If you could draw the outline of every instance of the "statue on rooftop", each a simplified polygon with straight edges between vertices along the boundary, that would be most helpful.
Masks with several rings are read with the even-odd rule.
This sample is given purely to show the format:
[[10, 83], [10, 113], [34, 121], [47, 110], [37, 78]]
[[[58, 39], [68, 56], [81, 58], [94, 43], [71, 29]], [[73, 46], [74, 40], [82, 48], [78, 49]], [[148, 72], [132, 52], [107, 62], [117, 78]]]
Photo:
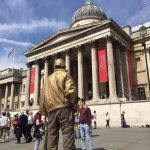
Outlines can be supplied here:
[[91, 4], [91, 0], [86, 0], [86, 5], [90, 5]]

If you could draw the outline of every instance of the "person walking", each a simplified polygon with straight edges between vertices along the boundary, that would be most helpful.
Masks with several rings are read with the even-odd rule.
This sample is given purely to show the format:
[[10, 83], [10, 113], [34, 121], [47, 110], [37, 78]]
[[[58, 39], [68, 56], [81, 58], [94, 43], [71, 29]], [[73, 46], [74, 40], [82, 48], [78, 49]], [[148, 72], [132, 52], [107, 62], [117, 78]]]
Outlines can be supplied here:
[[7, 113], [8, 124], [6, 130], [6, 135], [7, 141], [9, 139], [10, 131], [12, 119], [11, 121], [11, 115], [8, 111]]
[[48, 118], [48, 150], [57, 150], [58, 148], [59, 133], [59, 129], [61, 129], [63, 138], [63, 148], [66, 150], [73, 150], [77, 148], [75, 148], [74, 127], [75, 122], [74, 119], [74, 113], [77, 111], [78, 107], [78, 102], [76, 98], [76, 90], [74, 82], [71, 76], [65, 68], [65, 62], [63, 59], [59, 58], [55, 59], [54, 66], [54, 72], [46, 79], [45, 84], [43, 87], [43, 91], [41, 92], [40, 103], [40, 110], [42, 114], [47, 116]]
[[124, 128], [129, 128], [131, 126], [127, 124], [125, 118], [125, 111], [123, 111], [121, 115], [121, 127]]
[[3, 112], [2, 114], [2, 118], [0, 118], [0, 142], [5, 142], [5, 137], [8, 124], [8, 119], [6, 115], [6, 112]]
[[27, 131], [27, 142], [30, 143], [32, 141], [31, 130], [33, 126], [34, 122], [33, 116], [33, 112], [31, 111], [29, 111], [28, 114], [28, 118]]
[[17, 130], [17, 143], [21, 143], [21, 140], [22, 132], [24, 136], [27, 143], [27, 129], [28, 117], [25, 115], [23, 109], [21, 112], [21, 115], [20, 115], [18, 120], [19, 124]]
[[106, 122], [106, 126], [104, 127], [108, 128], [106, 127], [110, 128], [109, 124], [110, 120], [110, 117], [108, 112], [106, 112], [105, 117]]
[[75, 138], [78, 139], [80, 138], [80, 131], [78, 127], [79, 123], [79, 115], [76, 115], [75, 118], [75, 127], [74, 128], [75, 132], [74, 130], [75, 134]]
[[43, 133], [41, 133], [41, 129], [42, 131], [44, 127], [44, 124], [41, 119], [41, 114], [39, 110], [35, 115], [34, 118], [34, 132], [33, 137], [37, 138], [36, 139], [34, 147], [34, 150], [39, 150], [40, 142], [42, 138]]
[[80, 103], [80, 108], [81, 106], [80, 111], [79, 126], [81, 137], [82, 150], [85, 150], [86, 148], [85, 141], [85, 137], [87, 138], [89, 147], [89, 150], [93, 150], [92, 135], [91, 136], [92, 132], [92, 126], [91, 124], [92, 116], [90, 108], [86, 106], [85, 100], [86, 99], [82, 98], [79, 103]]
[[18, 118], [19, 114], [15, 114], [13, 118], [12, 123], [14, 130], [14, 134], [17, 139], [18, 139], [17, 136], [18, 138], [18, 133], [19, 129], [18, 131], [19, 125], [19, 116]]
[[124, 128], [126, 127], [126, 123], [124, 113], [125, 115], [125, 111], [123, 111], [121, 115], [121, 127]]
[[94, 125], [94, 129], [98, 128], [97, 127], [97, 123], [96, 121], [97, 119], [97, 115], [95, 110], [94, 109], [94, 113], [92, 117]]

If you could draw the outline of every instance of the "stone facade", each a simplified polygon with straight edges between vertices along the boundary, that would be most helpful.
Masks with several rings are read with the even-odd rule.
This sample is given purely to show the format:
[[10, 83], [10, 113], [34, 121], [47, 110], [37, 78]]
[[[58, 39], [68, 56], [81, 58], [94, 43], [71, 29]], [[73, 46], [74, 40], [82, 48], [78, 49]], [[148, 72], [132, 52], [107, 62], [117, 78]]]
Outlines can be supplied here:
[[[26, 72], [24, 71], [12, 69], [7, 69], [0, 72], [1, 106], [1, 110], [30, 109], [38, 108], [40, 92], [45, 81], [49, 74], [53, 73], [53, 63], [56, 58], [60, 57], [66, 59], [66, 68], [72, 75], [76, 85], [79, 97], [84, 97], [87, 99], [87, 103], [92, 109], [95, 109], [99, 112], [101, 108], [107, 111], [104, 109], [112, 104], [111, 108], [116, 109], [119, 118], [119, 107], [121, 102], [125, 105], [136, 109], [136, 102], [140, 111], [141, 100], [149, 100], [149, 91], [146, 70], [145, 59], [141, 42], [142, 37], [140, 36], [139, 29], [140, 26], [134, 27], [127, 26], [122, 28], [114, 21], [112, 19], [108, 19], [104, 12], [97, 6], [89, 4], [90, 2], [88, 4], [78, 10], [73, 17], [73, 21], [70, 28], [58, 32], [49, 38], [30, 49], [24, 54], [27, 58], [27, 68]], [[107, 67], [108, 75], [108, 81], [104, 83], [99, 82], [99, 64], [98, 51], [106, 50]], [[146, 36], [146, 45], [147, 49], [150, 49], [150, 23], [146, 23], [148, 32]], [[33, 67], [35, 71], [34, 88], [34, 93], [31, 94], [31, 74]], [[148, 65], [148, 70], [150, 73], [150, 51], [147, 51]], [[143, 101], [142, 106], [143, 111], [144, 106], [150, 103]], [[111, 116], [115, 116], [115, 111], [112, 109], [113, 115]], [[14, 92], [17, 86], [19, 91]], [[129, 53], [131, 59], [129, 63]], [[132, 83], [131, 82], [131, 77], [133, 74]], [[32, 106], [30, 106], [30, 101], [32, 102]], [[116, 125], [115, 120], [113, 125]]]
[[14, 69], [8, 69], [0, 71], [0, 99], [1, 109], [4, 110], [8, 110], [12, 111], [24, 106], [25, 89], [26, 87], [26, 71]]

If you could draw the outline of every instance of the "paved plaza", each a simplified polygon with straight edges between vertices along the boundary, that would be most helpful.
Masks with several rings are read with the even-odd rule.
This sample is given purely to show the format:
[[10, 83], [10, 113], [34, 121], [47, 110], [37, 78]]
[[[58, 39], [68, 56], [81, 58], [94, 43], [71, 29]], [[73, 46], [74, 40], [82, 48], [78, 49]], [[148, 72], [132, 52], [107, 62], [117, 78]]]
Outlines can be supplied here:
[[[93, 141], [95, 150], [150, 150], [150, 128], [123, 128], [125, 129], [119, 128], [112, 128], [108, 129], [104, 128], [101, 128], [97, 129], [93, 129]], [[12, 136], [11, 140], [6, 143], [0, 143], [0, 150], [33, 150], [34, 142], [34, 141], [31, 143], [25, 143], [25, 141], [23, 139], [21, 144], [16, 144], [15, 145], [16, 141]], [[80, 150], [81, 149], [80, 140], [76, 140], [76, 145], [78, 150]], [[59, 149], [60, 150], [62, 150], [62, 139], [60, 136]], [[40, 146], [40, 150], [42, 150], [43, 140], [42, 141]]]

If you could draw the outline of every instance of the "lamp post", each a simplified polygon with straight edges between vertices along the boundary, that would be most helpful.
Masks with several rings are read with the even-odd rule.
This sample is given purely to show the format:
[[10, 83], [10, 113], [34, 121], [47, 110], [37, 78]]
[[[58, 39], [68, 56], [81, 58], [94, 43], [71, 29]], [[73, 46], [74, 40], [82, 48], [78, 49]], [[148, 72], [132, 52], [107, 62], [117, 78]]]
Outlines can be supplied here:
[[145, 36], [147, 33], [147, 28], [146, 27], [142, 25], [139, 29], [140, 33], [141, 37], [142, 35], [142, 39], [141, 43], [144, 48], [145, 59], [146, 67], [147, 76], [148, 82], [149, 98], [150, 101], [150, 85], [149, 72], [148, 66], [147, 55], [146, 44], [145, 40]]

